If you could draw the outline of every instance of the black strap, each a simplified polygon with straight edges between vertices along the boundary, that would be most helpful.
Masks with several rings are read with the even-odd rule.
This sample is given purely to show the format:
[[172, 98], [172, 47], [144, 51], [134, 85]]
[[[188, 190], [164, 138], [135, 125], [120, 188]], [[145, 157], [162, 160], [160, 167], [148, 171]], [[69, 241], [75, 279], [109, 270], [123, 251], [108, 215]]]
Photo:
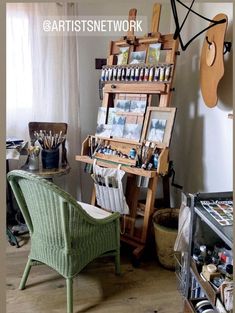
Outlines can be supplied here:
[[[190, 7], [183, 3], [179, 0], [171, 0], [171, 5], [176, 28], [174, 35], [174, 39], [180, 38], [179, 39], [180, 44], [182, 51], [183, 49], [184, 52], [191, 42], [204, 32], [209, 29], [215, 26], [216, 25], [221, 24], [226, 22], [226, 19], [222, 19], [218, 21], [212, 20], [200, 14], [192, 9], [193, 3], [194, 5], [195, 0], [192, 0]], [[210, 25], [191, 38], [185, 45], [183, 42], [180, 33], [187, 19], [190, 12], [191, 12], [203, 19], [211, 23], [211, 25]], [[176, 1], [183, 6], [188, 9], [188, 11], [180, 27], [179, 23], [178, 14], [177, 15]]]

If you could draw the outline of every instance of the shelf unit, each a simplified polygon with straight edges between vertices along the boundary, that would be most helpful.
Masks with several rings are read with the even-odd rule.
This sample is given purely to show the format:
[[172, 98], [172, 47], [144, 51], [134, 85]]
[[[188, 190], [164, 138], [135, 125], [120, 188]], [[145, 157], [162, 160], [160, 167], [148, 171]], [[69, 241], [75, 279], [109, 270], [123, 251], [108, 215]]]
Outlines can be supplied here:
[[[159, 179], [162, 176], [165, 203], [169, 204], [169, 182], [167, 176], [169, 165], [169, 142], [166, 144], [159, 143], [158, 147], [160, 152], [158, 166], [156, 170], [146, 170], [132, 166], [132, 163], [126, 165], [127, 159], [124, 160], [116, 157], [97, 154], [91, 157], [89, 154], [89, 145], [90, 141], [93, 136], [88, 136], [84, 141], [82, 145], [81, 155], [76, 156], [77, 161], [85, 163], [92, 164], [95, 157], [99, 166], [116, 168], [121, 163], [121, 169], [127, 173], [126, 194], [126, 199], [130, 210], [130, 214], [125, 216], [125, 233], [121, 236], [121, 240], [134, 248], [133, 255], [135, 259], [139, 259], [145, 248], [149, 233], [151, 217], [155, 209], [155, 197]], [[117, 61], [117, 56], [120, 52], [120, 47], [129, 47], [129, 51], [138, 51], [147, 50], [149, 44], [161, 42], [161, 51], [165, 58], [163, 64], [172, 64], [171, 75], [167, 81], [136, 82], [136, 81], [104, 81], [102, 106], [108, 109], [114, 106], [114, 98], [120, 94], [146, 95], [147, 99], [147, 107], [151, 106], [153, 97], [158, 96], [159, 101], [158, 108], [166, 108], [170, 106], [173, 89], [173, 81], [176, 63], [176, 58], [178, 54], [178, 40], [173, 40], [173, 34], [162, 35], [158, 32], [158, 28], [160, 17], [161, 5], [155, 3], [153, 10], [151, 32], [142, 37], [136, 37], [133, 32], [129, 31], [126, 36], [119, 40], [110, 42], [107, 61], [107, 66], [113, 67]], [[132, 148], [138, 149], [143, 143], [142, 139], [138, 142], [134, 142], [127, 140], [111, 138], [102, 138], [107, 144], [126, 153]], [[140, 188], [137, 183], [137, 180], [140, 176], [148, 179], [146, 198], [144, 203], [139, 203]], [[135, 20], [137, 12], [136, 8], [129, 11], [129, 20]], [[91, 204], [95, 205], [96, 201], [95, 188], [92, 191]]]
[[[223, 241], [226, 245], [232, 249], [233, 245], [233, 226], [221, 226], [203, 207], [200, 203], [200, 201], [211, 200], [232, 200], [232, 192], [227, 192], [225, 193], [206, 193], [191, 195], [193, 194], [183, 194], [183, 200], [190, 207], [191, 215], [191, 225], [193, 225], [189, 237], [189, 250], [187, 253], [187, 258], [184, 266], [180, 266], [180, 275], [176, 275], [181, 279], [180, 284], [183, 288], [181, 292], [185, 299], [184, 302], [184, 313], [196, 313], [195, 306], [196, 303], [204, 299], [208, 299], [215, 312], [220, 313], [227, 313], [221, 301], [217, 292], [208, 281], [203, 280], [199, 273], [195, 262], [192, 257], [195, 234], [196, 223], [199, 218], [206, 227], [207, 232], [211, 232], [212, 234], [216, 234], [217, 238]], [[177, 262], [181, 265], [180, 260]]]

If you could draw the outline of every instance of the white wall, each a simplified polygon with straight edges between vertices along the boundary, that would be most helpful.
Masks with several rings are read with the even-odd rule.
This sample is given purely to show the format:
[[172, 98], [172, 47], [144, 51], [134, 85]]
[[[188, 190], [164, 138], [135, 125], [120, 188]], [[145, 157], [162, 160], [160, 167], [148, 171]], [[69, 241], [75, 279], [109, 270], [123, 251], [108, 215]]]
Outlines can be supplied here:
[[[175, 81], [175, 94], [171, 105], [178, 108], [171, 148], [171, 158], [174, 162], [176, 171], [176, 182], [184, 186], [185, 190], [190, 192], [205, 191], [223, 191], [232, 189], [232, 121], [226, 117], [232, 109], [232, 53], [225, 56], [225, 75], [219, 86], [219, 97], [218, 106], [212, 109], [206, 107], [202, 98], [199, 85], [199, 63], [202, 44], [205, 34], [201, 34], [178, 58]], [[98, 80], [101, 72], [95, 69], [95, 58], [106, 58], [109, 42], [114, 37], [81, 37], [79, 41], [80, 89], [80, 97], [81, 109], [80, 114], [82, 139], [95, 132], [98, 106], [101, 104], [98, 95]], [[98, 3], [94, 0], [80, 1], [80, 15], [101, 15], [105, 16], [122, 15], [127, 15], [130, 8], [136, 7], [139, 15], [146, 15], [150, 24], [152, 13], [152, 6], [155, 1], [108, 1], [102, 0]], [[229, 25], [225, 40], [232, 41], [232, 4], [194, 4], [194, 9], [200, 13], [210, 18], [221, 12], [227, 14], [229, 18]], [[169, 3], [163, 2], [160, 26], [160, 32], [168, 33], [170, 29], [174, 32], [174, 24]], [[186, 23], [183, 34], [185, 40], [189, 39], [194, 34], [209, 24], [199, 19], [194, 19], [190, 17], [191, 21]], [[92, 187], [91, 181], [87, 174], [82, 174], [82, 191], [83, 201], [89, 201]], [[180, 193], [172, 188], [173, 205], [179, 203]], [[185, 11], [180, 8], [179, 13], [180, 20], [184, 16]]]
[[[228, 119], [228, 115], [232, 110], [233, 98], [232, 77], [232, 52], [225, 55], [225, 72], [224, 76], [220, 82], [218, 90], [218, 105], [214, 108], [209, 108], [205, 105], [201, 94], [199, 82], [200, 55], [205, 33], [197, 38], [178, 58], [175, 82], [176, 91], [173, 100], [172, 105], [178, 108], [177, 116], [172, 143], [171, 156], [175, 163], [177, 183], [183, 185], [185, 190], [189, 192], [196, 192], [201, 191], [207, 192], [232, 190], [232, 149], [233, 121]], [[194, 4], [194, 9], [199, 13], [212, 19], [217, 13], [225, 13], [228, 17], [228, 28], [225, 40], [232, 42], [233, 5], [228, 3], [219, 4], [213, 3], [201, 4]], [[183, 37], [185, 42], [198, 32], [207, 26], [209, 23], [198, 18], [191, 18], [190, 23], [188, 21], [183, 29]], [[182, 20], [185, 13], [185, 9], [179, 9], [179, 19]], [[172, 22], [172, 30], [174, 30], [173, 24]]]

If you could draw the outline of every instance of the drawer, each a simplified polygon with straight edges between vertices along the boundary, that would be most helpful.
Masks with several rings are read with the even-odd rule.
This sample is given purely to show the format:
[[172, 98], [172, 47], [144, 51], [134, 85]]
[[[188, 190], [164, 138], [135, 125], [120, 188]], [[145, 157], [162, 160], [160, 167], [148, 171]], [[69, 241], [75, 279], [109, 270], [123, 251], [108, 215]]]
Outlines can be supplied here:
[[107, 93], [133, 93], [156, 94], [163, 93], [163, 94], [167, 92], [169, 85], [168, 83], [147, 82], [137, 83], [129, 83], [115, 82], [113, 83], [106, 83], [104, 87], [104, 92]]

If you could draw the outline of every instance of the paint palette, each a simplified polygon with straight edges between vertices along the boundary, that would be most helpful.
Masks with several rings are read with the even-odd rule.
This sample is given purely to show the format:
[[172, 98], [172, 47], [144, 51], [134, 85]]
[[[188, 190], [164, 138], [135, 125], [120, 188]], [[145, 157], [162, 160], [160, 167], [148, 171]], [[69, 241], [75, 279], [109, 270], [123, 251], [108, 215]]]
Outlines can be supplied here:
[[208, 200], [206, 201], [200, 201], [203, 207], [221, 226], [226, 226], [233, 225], [233, 201], [220, 201]]

